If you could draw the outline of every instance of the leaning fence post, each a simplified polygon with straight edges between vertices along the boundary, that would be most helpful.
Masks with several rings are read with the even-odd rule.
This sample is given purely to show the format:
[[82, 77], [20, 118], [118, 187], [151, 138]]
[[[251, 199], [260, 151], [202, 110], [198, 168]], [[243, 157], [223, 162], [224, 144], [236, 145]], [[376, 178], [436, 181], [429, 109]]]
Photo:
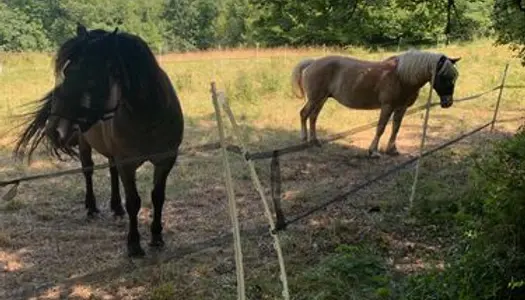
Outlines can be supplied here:
[[274, 151], [271, 162], [270, 171], [270, 176], [272, 199], [273, 200], [276, 217], [276, 225], [275, 230], [284, 230], [286, 227], [286, 222], [282, 208], [281, 203], [281, 176], [280, 172], [279, 151]]
[[246, 299], [245, 293], [244, 272], [243, 267], [242, 250], [240, 240], [240, 233], [237, 215], [236, 202], [235, 196], [234, 194], [232, 178], [230, 166], [228, 159], [226, 147], [227, 147], [225, 138], [224, 129], [217, 97], [215, 82], [211, 82], [211, 87], [212, 99], [219, 132], [223, 162], [225, 173], [225, 179], [226, 187], [229, 203], [229, 212], [231, 219], [233, 230], [235, 257], [237, 276], [237, 299], [242, 300]]
[[287, 278], [285, 268], [284, 258], [277, 231], [274, 232], [275, 226], [265, 193], [256, 171], [253, 160], [249, 159], [247, 149], [242, 137], [240, 129], [230, 108], [224, 97], [223, 92], [217, 97], [224, 110], [232, 126], [234, 134], [236, 137], [241, 147], [243, 153], [242, 158], [248, 165], [251, 177], [255, 187], [259, 194], [263, 204], [266, 216], [270, 225], [271, 234], [274, 240], [274, 247], [277, 253], [280, 270], [280, 278], [282, 282], [283, 289], [282, 294], [285, 300], [290, 300]]
[[425, 117], [424, 118], [422, 135], [418, 157], [416, 164], [415, 174], [410, 197], [410, 208], [414, 207], [413, 206], [413, 202], [415, 195], [418, 179], [420, 163], [422, 154], [423, 153], [426, 136], [430, 111], [432, 99], [433, 89], [435, 77], [435, 72], [436, 67], [432, 73], [431, 82], [430, 82], [428, 99], [426, 105]]
[[507, 73], [509, 67], [509, 63], [507, 63], [504, 70], [502, 77], [502, 81], [499, 90], [499, 92], [496, 104], [492, 121], [490, 131], [491, 132], [493, 131], [497, 118], [498, 113], [502, 95], [505, 84]]

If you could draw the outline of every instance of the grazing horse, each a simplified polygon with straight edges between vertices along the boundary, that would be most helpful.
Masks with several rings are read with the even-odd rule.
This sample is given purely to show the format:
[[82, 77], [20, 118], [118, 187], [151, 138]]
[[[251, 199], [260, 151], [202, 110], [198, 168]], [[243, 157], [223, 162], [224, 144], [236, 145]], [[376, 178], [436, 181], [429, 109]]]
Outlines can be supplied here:
[[369, 148], [369, 156], [375, 158], [380, 157], [378, 150], [379, 140], [392, 114], [393, 114], [393, 130], [385, 153], [391, 155], [399, 155], [396, 145], [396, 138], [404, 115], [408, 107], [412, 106], [417, 99], [420, 89], [435, 76], [433, 87], [440, 97], [440, 104], [443, 109], [452, 106], [455, 83], [459, 75], [454, 64], [462, 58], [450, 58], [442, 54], [415, 50], [411, 50], [402, 54], [390, 57], [382, 61], [369, 61], [343, 56], [327, 56], [317, 59], [305, 59], [301, 61], [292, 69], [292, 88], [295, 95], [299, 98], [306, 98], [306, 103], [300, 112], [301, 124], [301, 139], [306, 142], [307, 138], [306, 122], [309, 117], [310, 124], [310, 143], [319, 144], [316, 134], [316, 120], [327, 99], [331, 97], [348, 108], [363, 110], [381, 109], [375, 136]]
[[[41, 106], [30, 115], [29, 123], [17, 141], [14, 155], [23, 156], [27, 147], [29, 157], [43, 139], [54, 155], [62, 153], [72, 156], [79, 156], [83, 166], [92, 166], [91, 153], [92, 147], [117, 165], [110, 169], [112, 188], [112, 208], [116, 215], [123, 215], [118, 192], [118, 177], [122, 182], [125, 193], [125, 205], [129, 220], [127, 248], [129, 257], [143, 257], [145, 253], [141, 246], [137, 218], [141, 203], [136, 184], [136, 169], [148, 160], [154, 165], [153, 189], [151, 195], [153, 206], [153, 220], [151, 226], [151, 247], [160, 248], [164, 246], [162, 235], [162, 211], [165, 198], [166, 180], [177, 159], [177, 154], [183, 138], [184, 122], [179, 99], [167, 75], [160, 66], [148, 45], [138, 36], [116, 30], [110, 32], [99, 29], [89, 31], [82, 25], [78, 23], [76, 36], [65, 42], [58, 50], [55, 61], [55, 74], [62, 73], [63, 80], [41, 100]], [[87, 209], [92, 213], [98, 211], [95, 204], [92, 185], [92, 171], [85, 171], [86, 188], [86, 204], [92, 205]], [[157, 153], [170, 153], [160, 157]], [[77, 144], [79, 153], [74, 149]]]

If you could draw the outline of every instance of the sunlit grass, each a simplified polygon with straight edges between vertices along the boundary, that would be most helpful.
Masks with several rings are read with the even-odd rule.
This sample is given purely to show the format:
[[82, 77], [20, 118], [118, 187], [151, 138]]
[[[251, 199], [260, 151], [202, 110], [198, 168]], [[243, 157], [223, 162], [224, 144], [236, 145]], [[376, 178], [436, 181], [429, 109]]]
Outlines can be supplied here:
[[[383, 59], [396, 53], [381, 50], [372, 53], [361, 48], [330, 49], [332, 48], [313, 48], [289, 49], [284, 48], [272, 49], [240, 49], [204, 51], [180, 54], [172, 53], [158, 56], [160, 63], [167, 71], [180, 96], [190, 134], [185, 136], [185, 144], [210, 139], [215, 135], [215, 130], [190, 131], [203, 126], [214, 127], [213, 110], [210, 98], [210, 81], [216, 81], [219, 89], [226, 92], [234, 111], [239, 119], [258, 129], [299, 130], [299, 111], [303, 103], [301, 99], [292, 98], [289, 75], [294, 65], [302, 58], [338, 53], [374, 60]], [[52, 69], [52, 54], [25, 53], [19, 54], [8, 54], [2, 53], [0, 58], [3, 68], [0, 78], [0, 131], [3, 137], [1, 144], [6, 145], [15, 132], [7, 132], [17, 122], [12, 118], [21, 112], [21, 105], [37, 99], [46, 93], [54, 84]], [[462, 60], [458, 64], [460, 77], [457, 83], [456, 97], [463, 97], [486, 90], [499, 84], [504, 66], [508, 61], [511, 65], [507, 80], [508, 84], [522, 84], [524, 72], [517, 59], [512, 58], [512, 53], [505, 47], [494, 47], [491, 40], [482, 40], [466, 45], [451, 45], [430, 50], [443, 52], [450, 56], [461, 56]], [[328, 101], [320, 116], [318, 127], [326, 132], [337, 132], [376, 118], [377, 112], [354, 111], [343, 108], [334, 101]], [[509, 89], [504, 92], [502, 109], [512, 110], [521, 104], [520, 90]], [[476, 102], [461, 105], [465, 107], [488, 108], [492, 106], [498, 93], [494, 92]], [[420, 95], [419, 101], [426, 99], [427, 90], [426, 86]], [[452, 109], [446, 113], [454, 114], [463, 112]]]

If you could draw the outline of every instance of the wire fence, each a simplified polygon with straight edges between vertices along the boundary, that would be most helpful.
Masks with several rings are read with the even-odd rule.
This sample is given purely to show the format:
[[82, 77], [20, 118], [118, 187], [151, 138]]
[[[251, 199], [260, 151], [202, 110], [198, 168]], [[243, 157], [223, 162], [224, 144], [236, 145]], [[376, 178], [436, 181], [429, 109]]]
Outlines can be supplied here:
[[[337, 202], [345, 201], [351, 196], [365, 188], [415, 163], [418, 167], [421, 159], [458, 142], [490, 126], [492, 130], [496, 121], [509, 65], [508, 63], [503, 71], [501, 85], [484, 92], [457, 100], [458, 102], [476, 99], [498, 89], [499, 93], [492, 120], [470, 131], [429, 150], [423, 151], [428, 118], [430, 109], [438, 104], [431, 103], [432, 95], [431, 87], [427, 104], [412, 109], [409, 113], [413, 114], [426, 108], [426, 115], [423, 127], [423, 132], [419, 155], [392, 167], [386, 171], [363, 183], [346, 189], [331, 200], [322, 203], [295, 216], [291, 220], [286, 220], [280, 201], [281, 189], [280, 166], [279, 159], [280, 155], [302, 151], [315, 145], [311, 143], [306, 143], [290, 146], [286, 148], [250, 154], [243, 142], [233, 114], [226, 100], [220, 101], [234, 130], [234, 134], [241, 146], [235, 149], [235, 153], [241, 154], [250, 169], [255, 188], [260, 191], [261, 187], [252, 163], [256, 159], [272, 158], [270, 180], [271, 178], [271, 193], [273, 200], [276, 223], [269, 216], [269, 222], [272, 235], [274, 239], [274, 246], [277, 251], [281, 273], [280, 277], [283, 287], [282, 291], [284, 299], [289, 299], [289, 293], [282, 255], [278, 237], [279, 231], [283, 230], [289, 225], [299, 222]], [[325, 143], [339, 139], [356, 132], [368, 129], [375, 126], [377, 122], [364, 125], [347, 132], [333, 136], [323, 141]], [[416, 167], [416, 174], [412, 190], [411, 203], [416, 189], [418, 169]], [[264, 204], [267, 216], [268, 210], [264, 193], [259, 192]], [[238, 289], [238, 299], [244, 299], [245, 291]], [[231, 175], [225, 175], [225, 182], [231, 182]], [[216, 104], [215, 104], [217, 119], [221, 118]], [[237, 267], [237, 278], [242, 275], [238, 272], [244, 268]], [[212, 82], [212, 93], [216, 93], [215, 86]], [[219, 122], [220, 130], [224, 130], [221, 122]], [[224, 150], [223, 155], [226, 160], [226, 154]], [[212, 98], [218, 97], [214, 94]], [[236, 248], [236, 252], [241, 250]]]
[[[177, 151], [170, 151], [148, 155], [134, 157], [117, 162], [100, 164], [90, 167], [69, 169], [60, 171], [25, 176], [3, 180], [0, 180], [0, 187], [4, 187], [10, 185], [16, 185], [23, 182], [46, 179], [68, 175], [78, 174], [87, 171], [99, 170], [133, 162], [149, 159], [167, 157], [175, 155], [182, 156], [194, 152], [207, 152], [217, 150], [221, 147], [220, 141], [201, 144]], [[303, 151], [309, 148], [316, 147], [316, 144], [306, 142], [275, 149], [253, 153], [249, 152], [244, 153], [239, 146], [231, 143], [227, 145], [227, 150], [233, 153], [241, 154], [245, 155], [248, 160], [255, 160], [268, 159], [277, 156]], [[346, 131], [330, 135], [325, 138], [319, 139], [320, 144], [325, 144], [368, 130], [377, 126], [377, 121], [358, 126]], [[484, 92], [455, 100], [455, 102], [462, 102], [476, 99], [501, 88], [509, 88], [518, 89], [525, 88], [525, 85], [515, 85], [503, 86], [499, 85]], [[412, 115], [425, 109], [427, 105], [422, 105], [409, 109], [404, 116]], [[432, 108], [440, 103], [431, 103]]]
[[[277, 220], [275, 224], [270, 221], [270, 227], [259, 226], [248, 231], [258, 235], [269, 233], [275, 237], [279, 231], [284, 229], [289, 225], [294, 224], [309, 217], [335, 203], [344, 201], [353, 195], [379, 181], [384, 179], [401, 170], [409, 167], [422, 158], [437, 152], [458, 142], [496, 123], [498, 104], [497, 106], [492, 120], [468, 132], [458, 136], [444, 143], [422, 152], [417, 156], [391, 167], [382, 173], [365, 182], [348, 187], [331, 199], [296, 215], [286, 220], [280, 204], [281, 186], [279, 156], [302, 151], [315, 146], [310, 143], [302, 143], [272, 150], [250, 153], [243, 145], [239, 146], [232, 143], [222, 144], [226, 150], [237, 154], [241, 154], [247, 163], [257, 160], [271, 159], [271, 193]], [[112, 164], [106, 163], [87, 168], [79, 168], [15, 178], [0, 181], [0, 187], [13, 185], [15, 191], [20, 183], [80, 173], [87, 170], [98, 170], [135, 161], [174, 155], [176, 152], [166, 152], [145, 156], [138, 157]], [[186, 246], [184, 252], [178, 249], [176, 254], [168, 254], [159, 263], [170, 261], [214, 247], [223, 247], [233, 241], [232, 233], [228, 232], [205, 241]], [[377, 125], [377, 121], [362, 125], [343, 132], [328, 136], [320, 141], [323, 144], [329, 143], [359, 132], [373, 128]], [[505, 75], [502, 84], [486, 91], [456, 100], [457, 103], [476, 99], [499, 89], [498, 103], [501, 99], [501, 93], [504, 88], [521, 88], [525, 86], [505, 86]], [[178, 155], [184, 155], [196, 151], [204, 152], [217, 150], [221, 148], [220, 141], [195, 146], [179, 151]], [[116, 273], [123, 267], [117, 267], [99, 272], [68, 280], [62, 284], [78, 282], [91, 277], [95, 279], [100, 278], [95, 274]], [[15, 294], [26, 295], [37, 293], [56, 285], [56, 283], [47, 284], [21, 291]], [[415, 107], [407, 111], [406, 115], [411, 115], [439, 104], [432, 103]], [[227, 101], [223, 101], [222, 105], [227, 109]], [[14, 193], [10, 191], [10, 198], [14, 197]]]

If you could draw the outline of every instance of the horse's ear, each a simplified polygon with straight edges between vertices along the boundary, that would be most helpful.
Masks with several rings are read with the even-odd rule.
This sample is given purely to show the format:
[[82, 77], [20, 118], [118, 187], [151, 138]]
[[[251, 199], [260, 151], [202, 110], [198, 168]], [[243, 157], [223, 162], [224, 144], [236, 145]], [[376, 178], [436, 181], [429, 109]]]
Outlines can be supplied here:
[[112, 35], [116, 35], [119, 29], [117, 26], [112, 33]]
[[86, 27], [83, 25], [79, 23], [77, 23], [77, 25], [76, 32], [78, 37], [82, 37], [83, 38], [88, 36], [88, 32]]
[[449, 58], [450, 61], [454, 64], [462, 59], [460, 58], [462, 57], [458, 57], [456, 58]]

